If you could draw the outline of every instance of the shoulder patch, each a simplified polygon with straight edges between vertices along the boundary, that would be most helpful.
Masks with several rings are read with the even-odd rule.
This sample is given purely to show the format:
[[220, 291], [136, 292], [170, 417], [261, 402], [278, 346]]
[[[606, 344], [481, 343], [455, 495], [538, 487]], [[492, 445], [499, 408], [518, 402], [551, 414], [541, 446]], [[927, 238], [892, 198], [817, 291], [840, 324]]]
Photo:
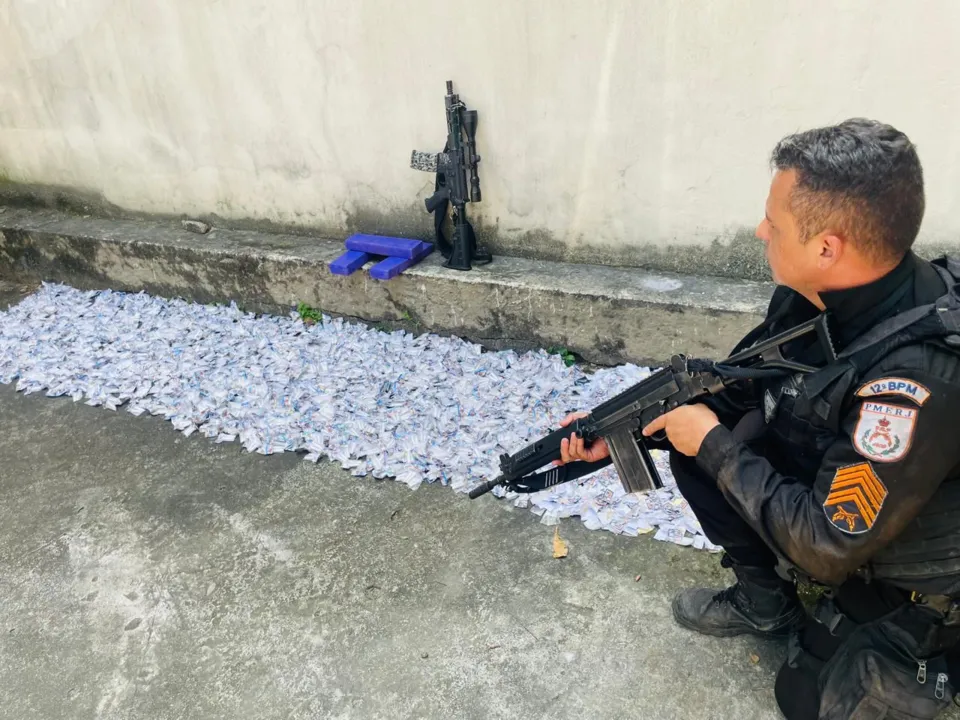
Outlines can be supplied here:
[[853, 433], [853, 444], [858, 453], [869, 459], [881, 462], [894, 462], [905, 456], [911, 447], [918, 410], [898, 405], [873, 402], [865, 402], [861, 405], [859, 419]]
[[872, 528], [888, 494], [887, 489], [868, 462], [857, 464], [839, 468], [836, 472], [823, 506], [826, 516], [835, 527], [847, 534], [863, 534]]
[[914, 381], [895, 377], [877, 379], [864, 385], [857, 390], [856, 395], [860, 397], [871, 397], [879, 395], [898, 395], [908, 398], [921, 406], [927, 401], [931, 394], [928, 388]]

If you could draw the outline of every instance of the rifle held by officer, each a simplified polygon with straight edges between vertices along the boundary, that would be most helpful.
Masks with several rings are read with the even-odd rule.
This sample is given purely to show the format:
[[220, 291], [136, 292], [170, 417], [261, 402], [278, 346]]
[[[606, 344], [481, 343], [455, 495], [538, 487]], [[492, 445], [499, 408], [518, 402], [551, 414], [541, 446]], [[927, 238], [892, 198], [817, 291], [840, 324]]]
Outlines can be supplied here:
[[[586, 476], [613, 463], [626, 493], [645, 492], [663, 485], [641, 433], [642, 429], [658, 417], [680, 406], [724, 391], [730, 386], [740, 382], [813, 371], [817, 368], [785, 359], [782, 352], [784, 345], [810, 333], [816, 333], [829, 358], [836, 357], [827, 330], [825, 316], [821, 316], [730, 356], [721, 362], [689, 359], [682, 355], [675, 355], [669, 365], [593, 409], [590, 414], [552, 432], [511, 455], [500, 455], [500, 476], [476, 487], [468, 494], [472, 500], [501, 485], [516, 493], [530, 493]], [[592, 463], [579, 461], [537, 472], [561, 457], [561, 441], [575, 433], [588, 444], [599, 438], [606, 440], [611, 457]], [[662, 432], [650, 439], [662, 443], [666, 439]]]
[[[465, 206], [467, 202], [481, 202], [481, 190], [477, 166], [481, 159], [476, 150], [477, 110], [468, 110], [453, 89], [452, 81], [447, 81], [445, 98], [447, 138], [443, 153], [429, 153], [413, 150], [410, 163], [413, 169], [436, 173], [435, 193], [424, 202], [428, 212], [434, 213], [436, 242], [441, 253], [446, 260], [445, 267], [461, 270], [470, 270], [473, 264], [488, 264], [493, 258], [488, 252], [479, 249], [474, 231], [466, 216]], [[444, 237], [442, 228], [448, 206], [452, 204], [453, 234], [451, 243]]]

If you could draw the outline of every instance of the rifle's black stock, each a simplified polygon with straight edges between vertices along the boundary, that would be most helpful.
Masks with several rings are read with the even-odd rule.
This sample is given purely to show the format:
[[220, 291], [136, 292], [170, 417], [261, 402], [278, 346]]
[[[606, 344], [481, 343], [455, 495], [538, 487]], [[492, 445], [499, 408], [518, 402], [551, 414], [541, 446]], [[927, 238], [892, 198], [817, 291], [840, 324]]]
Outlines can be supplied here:
[[[476, 151], [476, 135], [478, 115], [476, 110], [467, 110], [465, 105], [453, 91], [452, 81], [447, 81], [445, 101], [447, 132], [447, 140], [443, 152], [433, 154], [414, 150], [411, 157], [411, 168], [436, 173], [435, 193], [424, 202], [427, 211], [435, 214], [435, 233], [437, 246], [446, 261], [445, 267], [461, 270], [471, 270], [472, 263], [485, 264], [493, 260], [489, 253], [478, 248], [475, 233], [466, 217], [465, 204], [469, 202], [481, 202], [481, 192], [478, 167], [481, 158]], [[453, 206], [453, 234], [449, 244], [445, 239], [442, 226], [449, 204]]]
[[[534, 492], [582, 477], [614, 463], [626, 492], [643, 492], [663, 485], [640, 431], [658, 417], [680, 406], [721, 392], [735, 383], [777, 375], [811, 372], [817, 368], [786, 359], [783, 354], [784, 345], [809, 333], [816, 333], [828, 359], [836, 357], [826, 326], [826, 316], [822, 315], [797, 327], [718, 362], [689, 360], [682, 355], [673, 356], [670, 364], [618, 395], [597, 406], [590, 414], [552, 432], [511, 455], [500, 455], [501, 474], [495, 479], [485, 482], [468, 493], [473, 500], [501, 484], [520, 494]], [[560, 442], [574, 433], [589, 443], [601, 437], [608, 443], [611, 458], [594, 463], [577, 462], [536, 472], [560, 458]], [[663, 442], [662, 434], [652, 440]]]

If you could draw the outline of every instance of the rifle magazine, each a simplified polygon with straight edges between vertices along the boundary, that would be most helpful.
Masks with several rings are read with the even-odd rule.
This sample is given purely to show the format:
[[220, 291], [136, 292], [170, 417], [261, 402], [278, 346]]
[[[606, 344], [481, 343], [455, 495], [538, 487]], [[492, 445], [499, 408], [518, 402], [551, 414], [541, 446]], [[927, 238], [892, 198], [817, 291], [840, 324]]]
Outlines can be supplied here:
[[610, 455], [624, 489], [628, 493], [637, 493], [646, 492], [662, 486], [662, 482], [647, 448], [635, 438], [632, 429], [624, 428], [613, 433], [605, 438], [610, 451]]

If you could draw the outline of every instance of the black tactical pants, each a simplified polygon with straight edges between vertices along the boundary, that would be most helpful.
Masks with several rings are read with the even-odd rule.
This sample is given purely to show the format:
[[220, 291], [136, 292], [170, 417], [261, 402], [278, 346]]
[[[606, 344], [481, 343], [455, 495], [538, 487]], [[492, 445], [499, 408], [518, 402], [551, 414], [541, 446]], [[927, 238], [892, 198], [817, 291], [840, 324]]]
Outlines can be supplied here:
[[715, 481], [700, 470], [694, 459], [675, 452], [670, 452], [671, 467], [679, 489], [698, 519], [706, 535], [711, 542], [722, 547], [734, 562], [745, 566], [774, 568], [778, 561], [775, 555], [760, 537], [726, 500]]
[[[906, 720], [935, 717], [950, 704], [960, 673], [955, 649], [921, 647], [921, 640], [940, 619], [911, 601], [907, 592], [882, 582], [852, 578], [823, 598], [798, 634], [790, 639], [787, 658], [777, 675], [775, 694], [779, 707], [788, 720]], [[671, 466], [681, 492], [690, 505], [710, 541], [723, 547], [733, 561], [746, 566], [774, 569], [777, 557], [729, 504], [711, 478], [702, 472], [693, 459], [671, 452]]]

